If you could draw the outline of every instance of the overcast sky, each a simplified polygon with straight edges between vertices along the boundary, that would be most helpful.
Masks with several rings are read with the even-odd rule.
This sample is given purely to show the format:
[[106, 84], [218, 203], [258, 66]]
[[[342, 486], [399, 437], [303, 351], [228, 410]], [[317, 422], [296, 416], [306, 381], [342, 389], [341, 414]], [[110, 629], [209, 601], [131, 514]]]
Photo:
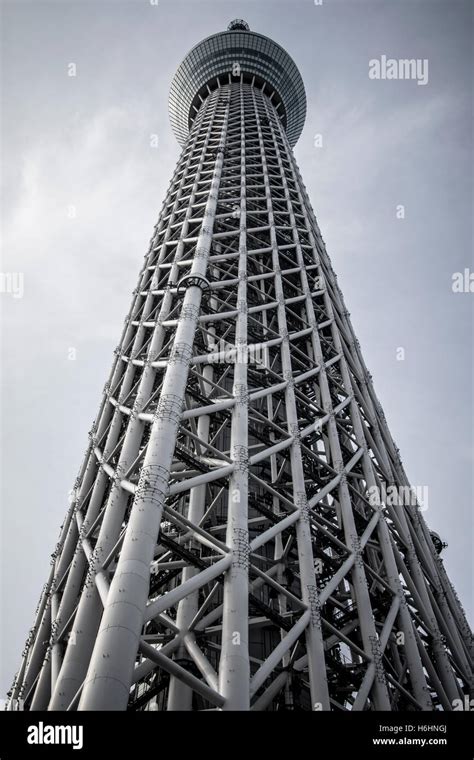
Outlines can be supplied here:
[[[1, 146], [4, 164], [2, 206], [3, 271], [24, 274], [23, 298], [0, 292], [3, 316], [2, 425], [2, 623], [0, 696], [6, 692], [17, 667], [67, 505], [67, 495], [76, 477], [141, 265], [179, 150], [168, 121], [167, 98], [172, 75], [188, 50], [203, 37], [225, 29], [232, 18], [245, 17], [251, 28], [279, 42], [295, 60], [306, 86], [308, 106], [306, 125], [295, 152], [378, 394], [412, 484], [429, 487], [428, 523], [449, 545], [442, 556], [467, 612], [472, 615], [472, 373], [472, 293], [452, 293], [452, 273], [472, 269], [472, 13], [467, 2], [456, 0], [324, 0], [320, 7], [311, 0], [187, 0], [132, 1], [112, 0], [46, 2], [3, 2]], [[415, 80], [371, 80], [368, 61], [382, 57], [428, 59], [428, 84], [419, 86]], [[77, 76], [68, 76], [68, 64], [76, 63]], [[396, 218], [399, 204], [405, 207], [405, 219]], [[158, 135], [158, 148], [151, 147], [150, 135]], [[397, 348], [405, 349], [404, 361], [397, 360]]]

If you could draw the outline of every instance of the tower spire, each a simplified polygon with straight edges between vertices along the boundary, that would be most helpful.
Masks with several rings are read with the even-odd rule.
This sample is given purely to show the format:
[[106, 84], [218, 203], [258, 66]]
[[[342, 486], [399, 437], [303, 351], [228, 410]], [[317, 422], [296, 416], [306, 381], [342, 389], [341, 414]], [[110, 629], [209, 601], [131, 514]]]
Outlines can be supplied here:
[[242, 19], [235, 19], [230, 22], [227, 28], [228, 31], [250, 31], [250, 27], [246, 21]]

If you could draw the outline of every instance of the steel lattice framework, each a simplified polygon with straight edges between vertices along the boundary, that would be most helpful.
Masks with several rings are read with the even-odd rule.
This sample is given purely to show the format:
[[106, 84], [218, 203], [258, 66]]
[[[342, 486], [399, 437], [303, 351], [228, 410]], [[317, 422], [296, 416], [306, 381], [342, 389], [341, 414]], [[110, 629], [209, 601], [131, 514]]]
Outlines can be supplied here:
[[[10, 708], [65, 710], [85, 709], [232, 710], [320, 709], [327, 710], [448, 710], [469, 691], [471, 632], [420, 510], [399, 500], [374, 502], [367, 496], [372, 487], [396, 486], [399, 494], [410, 486], [375, 393], [292, 151], [305, 117], [304, 88], [293, 103], [298, 71], [283, 49], [239, 22], [197, 46], [182, 64], [197, 75], [179, 105], [179, 71], [172, 89], [172, 117], [183, 146], [145, 261], [68, 512], [10, 698]], [[240, 71], [231, 62], [244, 60]]]

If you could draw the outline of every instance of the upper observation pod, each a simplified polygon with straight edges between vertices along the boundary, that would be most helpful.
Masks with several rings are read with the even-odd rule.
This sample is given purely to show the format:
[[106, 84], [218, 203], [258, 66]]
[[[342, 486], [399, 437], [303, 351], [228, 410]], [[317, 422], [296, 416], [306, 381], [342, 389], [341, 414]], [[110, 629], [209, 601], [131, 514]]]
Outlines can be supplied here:
[[243, 19], [235, 19], [229, 25], [227, 30], [205, 38], [191, 50], [181, 63], [172, 81], [169, 99], [169, 112], [172, 129], [180, 145], [184, 144], [200, 105], [210, 91], [229, 83], [241, 81], [252, 83], [271, 98], [287, 134], [291, 147], [295, 145], [303, 129], [306, 113], [306, 96], [302, 78], [293, 60], [282, 47], [267, 37], [252, 31]]

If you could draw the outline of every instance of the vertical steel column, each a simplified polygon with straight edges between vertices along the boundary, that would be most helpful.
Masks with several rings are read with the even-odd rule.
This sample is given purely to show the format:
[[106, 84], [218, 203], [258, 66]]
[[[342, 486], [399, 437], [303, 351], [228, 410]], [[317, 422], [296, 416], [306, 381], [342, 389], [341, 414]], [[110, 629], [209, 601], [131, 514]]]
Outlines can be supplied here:
[[310, 611], [309, 621], [305, 633], [308, 658], [308, 668], [312, 706], [313, 710], [328, 710], [330, 706], [326, 674], [319, 597], [316, 582], [306, 489], [300, 449], [301, 445], [296, 407], [294, 386], [284, 294], [274, 220], [272, 197], [270, 186], [265, 147], [262, 133], [259, 109], [253, 92], [254, 104], [264, 177], [265, 190], [272, 251], [272, 262], [274, 274], [275, 297], [278, 303], [277, 310], [279, 332], [283, 339], [281, 346], [281, 363], [283, 376], [287, 382], [285, 397], [288, 433], [294, 437], [290, 450], [290, 457], [294, 502], [301, 514], [296, 524], [296, 529], [302, 599]]
[[[179, 659], [186, 655], [186, 646], [184, 642], [184, 638], [198, 610], [198, 603], [199, 591], [194, 591], [179, 602], [176, 617], [176, 625], [183, 638], [177, 650], [176, 655]], [[192, 710], [193, 691], [189, 685], [175, 675], [171, 675], [170, 680], [167, 708], [170, 711], [188, 711]], [[188, 513], [187, 517], [190, 522], [199, 525], [204, 515], [206, 503], [206, 494], [207, 484], [194, 486], [190, 492]], [[198, 419], [197, 428], [197, 436], [204, 443], [209, 443], [210, 415], [201, 414]], [[203, 367], [202, 375], [204, 388], [212, 389], [212, 383], [214, 376], [213, 366], [209, 364]], [[195, 567], [188, 565], [183, 570], [180, 583], [184, 583], [196, 575], [198, 571]], [[215, 333], [215, 329], [211, 323], [208, 329], [209, 335], [207, 339], [208, 344], [212, 341], [212, 337]], [[216, 307], [216, 299], [212, 295], [209, 299], [211, 310]], [[196, 454], [200, 454], [200, 445], [196, 444]]]
[[224, 578], [224, 596], [222, 620], [222, 636], [219, 678], [220, 691], [226, 699], [223, 710], [248, 710], [250, 701], [250, 674], [248, 630], [248, 595], [249, 545], [248, 522], [248, 403], [247, 368], [248, 357], [247, 342], [247, 257], [246, 234], [246, 168], [244, 107], [242, 88], [240, 84], [240, 164], [241, 168], [240, 185], [240, 216], [237, 306], [238, 310], [235, 329], [235, 342], [237, 349], [232, 392], [236, 402], [232, 412], [230, 457], [236, 466], [229, 480], [226, 542], [232, 553], [232, 563]]
[[[142, 374], [133, 413], [128, 424], [117, 467], [117, 474], [106, 504], [94, 555], [95, 564], [94, 573], [99, 571], [101, 562], [107, 557], [117, 540], [129, 496], [121, 487], [120, 480], [137, 456], [143, 432], [143, 423], [137, 417], [145, 402], [149, 399], [154, 384], [155, 370], [149, 362]], [[72, 640], [68, 646], [60, 679], [50, 705], [51, 710], [67, 709], [77, 691], [83, 683], [96, 637], [102, 611], [102, 603], [94, 586], [90, 586], [82, 595], [74, 623]], [[148, 354], [153, 359], [160, 352], [164, 339], [162, 321], [168, 313], [171, 305], [171, 294], [168, 290], [163, 300]], [[106, 483], [101, 480], [96, 500], [92, 501], [95, 495], [94, 491], [85, 520], [87, 525], [91, 525], [97, 515]], [[114, 448], [121, 421], [119, 410], [115, 406], [115, 415], [104, 452]], [[129, 362], [122, 381], [121, 396], [125, 399], [130, 389], [134, 370], [133, 362]], [[193, 149], [199, 134], [197, 131], [190, 143], [188, 157], [184, 165], [183, 176], [179, 186], [176, 203], [184, 184]], [[141, 346], [143, 325], [135, 333], [131, 355]], [[177, 277], [177, 260], [182, 250], [182, 243], [177, 252], [170, 278]], [[146, 315], [151, 308], [153, 297], [150, 289], [145, 303]], [[194, 189], [200, 177], [199, 170], [194, 178]], [[184, 232], [189, 214], [189, 210], [183, 225]], [[159, 256], [163, 257], [165, 249], [164, 245]], [[110, 440], [112, 429], [114, 437]], [[108, 480], [104, 472], [104, 481]]]
[[[181, 312], [183, 318], [179, 321], [169, 362], [165, 374], [157, 413], [151, 431], [148, 445], [117, 568], [112, 581], [81, 697], [78, 709], [92, 710], [124, 709], [127, 703], [149, 589], [150, 563], [153, 557], [166, 496], [178, 425], [181, 414], [202, 291], [200, 285], [191, 285], [186, 289]], [[197, 248], [199, 255], [194, 258], [190, 274], [197, 278], [205, 278], [223, 159], [228, 113], [227, 105], [221, 136], [220, 147], [211, 183], [204, 224], [198, 237]], [[172, 414], [165, 415], [165, 408], [172, 402]]]
[[[167, 707], [168, 711], [188, 711], [192, 709], [193, 692], [190, 686], [177, 677], [172, 675], [170, 679], [168, 702]], [[198, 590], [187, 596], [179, 602], [177, 612], [176, 625], [183, 636], [187, 631], [198, 610]], [[205, 512], [207, 484], [202, 484], [191, 489], [187, 519], [198, 526]], [[202, 441], [207, 443], [209, 439], [209, 426], [210, 420], [209, 415], [200, 415], [197, 424], [197, 435]], [[183, 569], [180, 583], [184, 583], [198, 573], [195, 567], [189, 565]], [[211, 365], [206, 365], [203, 369], [203, 384], [213, 379], [213, 369]], [[186, 655], [186, 649], [184, 641], [177, 651], [176, 657], [181, 658]]]
[[[375, 628], [367, 582], [362, 562], [357, 560], [353, 565], [352, 576], [357, 603], [362, 638], [364, 643], [364, 649], [369, 659], [373, 659], [373, 643], [378, 643], [378, 635]], [[324, 359], [316, 324], [312, 334], [314, 355], [320, 366], [319, 380], [324, 410], [330, 415], [328, 423], [330, 444], [333, 461], [333, 466], [336, 471], [343, 471], [343, 461], [326, 372]], [[360, 554], [350, 495], [346, 475], [342, 474], [339, 487], [339, 495], [346, 543], [356, 554]], [[390, 703], [387, 687], [384, 679], [380, 678], [375, 680], [373, 690], [376, 709], [381, 710], [390, 710]], [[306, 218], [306, 225], [309, 226]]]

